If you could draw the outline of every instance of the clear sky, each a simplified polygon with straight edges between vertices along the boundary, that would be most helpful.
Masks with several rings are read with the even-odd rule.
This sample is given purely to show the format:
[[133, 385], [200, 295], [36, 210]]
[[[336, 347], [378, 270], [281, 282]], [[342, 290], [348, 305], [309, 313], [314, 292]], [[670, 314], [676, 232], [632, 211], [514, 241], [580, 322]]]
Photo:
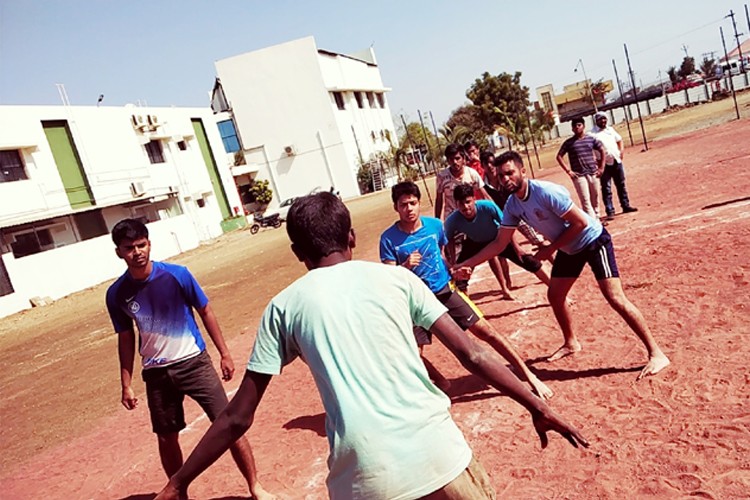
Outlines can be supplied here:
[[522, 83], [530, 88], [533, 101], [536, 87], [552, 82], [556, 89], [582, 79], [574, 70], [580, 58], [590, 79], [614, 79], [611, 59], [616, 61], [621, 80], [627, 75], [623, 44], [627, 42], [636, 79], [648, 85], [672, 65], [679, 66], [686, 51], [699, 62], [708, 51], [722, 56], [719, 26], [723, 27], [729, 50], [735, 45], [731, 21], [724, 18], [733, 8], [739, 32], [749, 34], [744, 5], [740, 0], [632, 0], [628, 2], [586, 2], [467, 0], [459, 2], [415, 0], [346, 1], [232, 0], [133, 0], [116, 2], [103, 0], [0, 0], [0, 104], [61, 104], [55, 84], [63, 82], [72, 105], [95, 105], [99, 94], [104, 94], [103, 106], [140, 102], [155, 106], [206, 106], [215, 75], [215, 60], [313, 34], [319, 48], [342, 53], [355, 52], [373, 44], [385, 85], [393, 89], [388, 99], [393, 113], [415, 119], [418, 110], [432, 112], [439, 127], [453, 109], [466, 102], [465, 91], [480, 74], [522, 71]]

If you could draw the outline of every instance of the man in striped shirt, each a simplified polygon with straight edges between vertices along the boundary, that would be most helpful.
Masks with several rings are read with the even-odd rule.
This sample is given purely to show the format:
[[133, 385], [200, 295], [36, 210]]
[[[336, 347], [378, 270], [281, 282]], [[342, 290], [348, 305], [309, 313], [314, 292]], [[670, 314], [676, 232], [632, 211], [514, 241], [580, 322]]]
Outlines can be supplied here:
[[[592, 217], [598, 219], [599, 211], [598, 178], [603, 174], [606, 153], [601, 142], [597, 139], [585, 133], [584, 118], [574, 118], [571, 123], [572, 130], [574, 134], [563, 143], [556, 157], [557, 162], [571, 178], [580, 200], [581, 206], [586, 213]], [[563, 157], [567, 154], [569, 159], [569, 167], [565, 162]], [[594, 151], [599, 151], [598, 158], [595, 158]]]

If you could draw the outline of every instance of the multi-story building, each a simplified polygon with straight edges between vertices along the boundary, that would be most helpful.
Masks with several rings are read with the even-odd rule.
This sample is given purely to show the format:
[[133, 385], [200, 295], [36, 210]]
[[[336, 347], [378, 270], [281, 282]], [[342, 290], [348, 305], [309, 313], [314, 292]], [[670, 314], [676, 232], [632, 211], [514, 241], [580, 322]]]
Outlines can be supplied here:
[[319, 49], [312, 36], [216, 61], [217, 78], [212, 101], [223, 135], [244, 157], [232, 171], [242, 194], [253, 180], [268, 180], [274, 193], [275, 203], [319, 189], [326, 190], [333, 188], [346, 198], [361, 194], [356, 175], [363, 164], [375, 163], [397, 143], [396, 133], [385, 94], [391, 89], [384, 87], [372, 47], [351, 56]]
[[116, 222], [125, 217], [138, 218], [149, 224], [155, 259], [160, 259], [182, 252], [245, 222], [244, 217], [234, 217], [241, 212], [241, 203], [232, 178], [215, 117], [209, 108], [145, 108], [130, 105], [122, 107], [30, 106], [0, 106], [0, 317], [30, 307], [30, 299], [37, 297], [57, 298], [117, 276], [125, 268], [115, 255], [109, 232]]

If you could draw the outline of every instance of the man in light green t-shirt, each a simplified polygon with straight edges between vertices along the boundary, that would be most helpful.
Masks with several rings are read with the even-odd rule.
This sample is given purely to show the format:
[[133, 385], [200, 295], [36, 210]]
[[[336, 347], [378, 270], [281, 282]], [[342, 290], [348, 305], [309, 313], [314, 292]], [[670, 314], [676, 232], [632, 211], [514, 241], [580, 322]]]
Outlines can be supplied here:
[[467, 369], [478, 375], [529, 410], [544, 448], [547, 443], [546, 431], [560, 432], [573, 446], [589, 446], [584, 437], [533, 394], [505, 366], [496, 355], [470, 340], [448, 315], [445, 308], [414, 274], [398, 267], [351, 260], [355, 241], [348, 209], [331, 193], [319, 193], [298, 199], [288, 214], [287, 229], [294, 253], [310, 271], [273, 298], [265, 310], [243, 382], [224, 413], [219, 416], [177, 474], [173, 476], [156, 500], [175, 499], [187, 494], [187, 486], [250, 427], [259, 402], [271, 378], [299, 356], [309, 366], [326, 410], [326, 431], [330, 447], [328, 489], [331, 499], [415, 499], [436, 493], [446, 499], [491, 499], [495, 495], [485, 473], [449, 414], [450, 400], [430, 382], [412, 333], [412, 323], [428, 329], [450, 349]]

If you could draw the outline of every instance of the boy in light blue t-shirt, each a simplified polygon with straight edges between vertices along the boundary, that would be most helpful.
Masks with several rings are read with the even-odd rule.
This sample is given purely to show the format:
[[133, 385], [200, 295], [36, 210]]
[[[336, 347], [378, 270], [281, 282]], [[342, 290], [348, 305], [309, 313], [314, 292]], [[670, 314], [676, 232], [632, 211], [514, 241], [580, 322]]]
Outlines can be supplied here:
[[330, 448], [328, 490], [331, 499], [417, 499], [434, 493], [438, 498], [495, 498], [487, 474], [475, 458], [449, 412], [450, 400], [429, 382], [410, 327], [414, 323], [427, 328], [455, 354], [465, 367], [481, 377], [529, 410], [544, 447], [547, 442], [546, 431], [560, 432], [573, 446], [589, 446], [584, 437], [529, 391], [494, 354], [469, 339], [427, 287], [410, 272], [402, 268], [351, 260], [355, 239], [348, 210], [332, 193], [322, 192], [298, 199], [289, 211], [287, 227], [294, 253], [310, 271], [272, 299], [263, 315], [245, 377], [226, 410], [218, 417], [180, 470], [172, 478], [155, 500], [175, 500], [186, 494], [188, 484], [220, 457], [230, 444], [249, 429], [257, 407], [273, 375], [298, 357], [308, 364], [326, 411], [326, 431]]

